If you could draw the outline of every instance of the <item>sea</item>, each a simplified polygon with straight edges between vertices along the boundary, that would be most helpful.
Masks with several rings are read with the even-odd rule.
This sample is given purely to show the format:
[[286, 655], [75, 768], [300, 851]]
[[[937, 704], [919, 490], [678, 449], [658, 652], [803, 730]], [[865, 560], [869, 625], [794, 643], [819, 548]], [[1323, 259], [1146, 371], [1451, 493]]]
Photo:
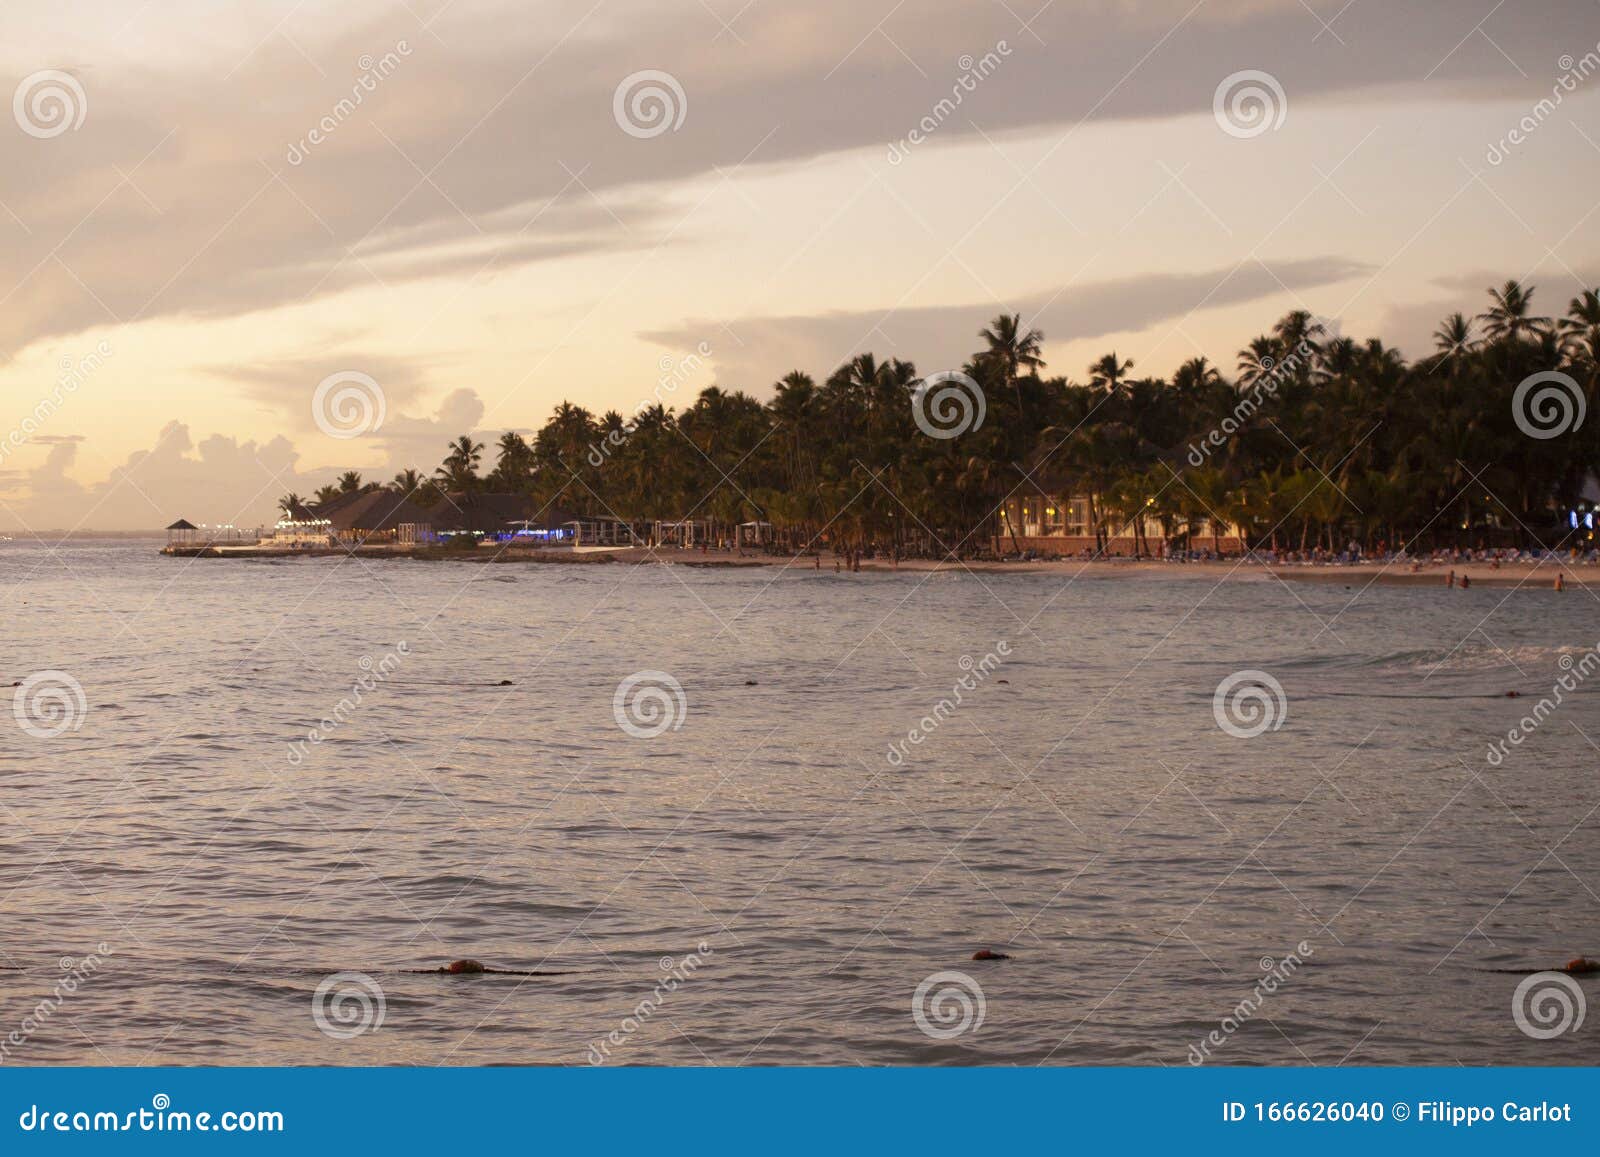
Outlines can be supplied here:
[[1567, 1065], [1600, 1061], [1600, 1024], [1581, 1022], [1600, 979], [1548, 974], [1575, 956], [1600, 956], [1600, 595], [1579, 589], [1405, 587], [1349, 581], [1286, 582], [1252, 569], [1062, 564], [1046, 572], [844, 572], [825, 567], [490, 563], [347, 558], [232, 560], [163, 558], [155, 539], [0, 543], [0, 670], [12, 700], [0, 723], [0, 1057], [6, 1065]]

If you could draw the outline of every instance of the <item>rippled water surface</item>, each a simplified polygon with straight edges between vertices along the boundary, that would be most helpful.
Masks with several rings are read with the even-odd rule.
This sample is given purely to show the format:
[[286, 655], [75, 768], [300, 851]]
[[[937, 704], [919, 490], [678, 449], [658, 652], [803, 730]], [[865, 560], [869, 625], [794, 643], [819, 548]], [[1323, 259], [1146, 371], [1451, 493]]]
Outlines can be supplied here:
[[[151, 542], [84, 542], [57, 549], [0, 544], [5, 682], [56, 669], [81, 682], [87, 707], [78, 729], [39, 739], [6, 718], [0, 784], [0, 1033], [26, 1027], [6, 1063], [586, 1064], [605, 1041], [611, 1063], [1182, 1063], [1302, 940], [1305, 960], [1212, 1054], [1217, 1063], [1595, 1063], [1595, 1028], [1537, 1041], [1516, 1027], [1511, 973], [1600, 952], [1600, 700], [1584, 685], [1495, 767], [1485, 755], [1600, 635], [1600, 602], [1583, 591], [1398, 588], [1169, 576], [882, 574], [647, 566], [161, 559]], [[1288, 704], [1281, 728], [1239, 739], [1218, 728], [1211, 698], [1222, 678], [1248, 667], [1279, 679]], [[671, 674], [688, 700], [679, 728], [637, 739], [619, 727], [612, 701], [620, 680], [643, 669]], [[347, 1040], [325, 1035], [312, 1016], [318, 984], [341, 971], [364, 972], [383, 992], [382, 1027]], [[919, 983], [953, 969], [981, 989], [981, 1024], [936, 1040], [911, 1015]], [[451, 976], [408, 974], [459, 958], [560, 976]], [[1003, 661], [923, 726], [971, 663]], [[57, 1004], [58, 982], [92, 953], [99, 966]], [[357, 698], [351, 686], [390, 655], [399, 665]], [[1012, 959], [972, 962], [985, 945]]]

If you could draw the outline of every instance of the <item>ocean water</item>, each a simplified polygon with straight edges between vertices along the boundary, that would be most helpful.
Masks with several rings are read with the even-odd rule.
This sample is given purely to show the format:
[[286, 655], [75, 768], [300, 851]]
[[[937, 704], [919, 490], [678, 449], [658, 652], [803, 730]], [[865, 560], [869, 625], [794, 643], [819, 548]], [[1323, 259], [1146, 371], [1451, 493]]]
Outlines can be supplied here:
[[[1591, 594], [1216, 580], [1215, 573], [874, 574], [657, 566], [165, 559], [154, 542], [76, 542], [57, 549], [0, 544], [3, 676], [16, 687], [0, 756], [0, 1051], [7, 1064], [1170, 1064], [1338, 1064], [1570, 1064], [1600, 1060], [1595, 1023], [1541, 1040], [1518, 1027], [1515, 973], [1600, 953], [1600, 671], [1494, 763], [1488, 752], [1600, 638], [1600, 604]], [[1245, 738], [1218, 726], [1218, 683], [1245, 669], [1267, 673], [1283, 690], [1255, 704], [1275, 726]], [[418, 974], [460, 957], [539, 976]], [[1592, 977], [1534, 1003], [1545, 1017], [1600, 990]], [[1257, 718], [1223, 712], [1235, 732]]]

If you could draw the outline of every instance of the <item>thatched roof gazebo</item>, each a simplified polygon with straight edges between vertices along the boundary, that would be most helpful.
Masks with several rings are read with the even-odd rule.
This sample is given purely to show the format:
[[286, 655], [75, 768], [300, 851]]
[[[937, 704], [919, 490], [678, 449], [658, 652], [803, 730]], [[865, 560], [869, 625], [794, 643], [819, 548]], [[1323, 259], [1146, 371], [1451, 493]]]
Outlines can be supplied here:
[[181, 518], [166, 528], [168, 536], [167, 542], [169, 546], [191, 545], [198, 541], [198, 532], [199, 528], [185, 519]]

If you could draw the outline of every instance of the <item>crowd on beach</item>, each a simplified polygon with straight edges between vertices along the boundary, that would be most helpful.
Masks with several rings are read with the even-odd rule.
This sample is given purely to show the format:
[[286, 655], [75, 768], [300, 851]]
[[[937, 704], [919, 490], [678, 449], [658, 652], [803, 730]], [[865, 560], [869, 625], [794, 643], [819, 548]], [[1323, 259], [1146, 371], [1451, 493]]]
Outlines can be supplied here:
[[1137, 561], [1187, 563], [1240, 562], [1272, 566], [1345, 566], [1363, 564], [1409, 567], [1412, 571], [1428, 566], [1483, 564], [1498, 570], [1502, 565], [1559, 563], [1572, 566], [1600, 564], [1600, 547], [1574, 548], [1565, 551], [1505, 548], [1451, 548], [1412, 553], [1405, 549], [1391, 550], [1382, 545], [1375, 551], [1366, 551], [1354, 542], [1341, 552], [1317, 548], [1304, 550], [1260, 548], [1242, 552], [1215, 551], [1210, 549], [1160, 551], [1132, 554], [1097, 552], [1088, 548], [1071, 555], [1050, 555], [1033, 549], [1000, 556], [1002, 561], [1045, 561], [1056, 559], [1075, 561]]

